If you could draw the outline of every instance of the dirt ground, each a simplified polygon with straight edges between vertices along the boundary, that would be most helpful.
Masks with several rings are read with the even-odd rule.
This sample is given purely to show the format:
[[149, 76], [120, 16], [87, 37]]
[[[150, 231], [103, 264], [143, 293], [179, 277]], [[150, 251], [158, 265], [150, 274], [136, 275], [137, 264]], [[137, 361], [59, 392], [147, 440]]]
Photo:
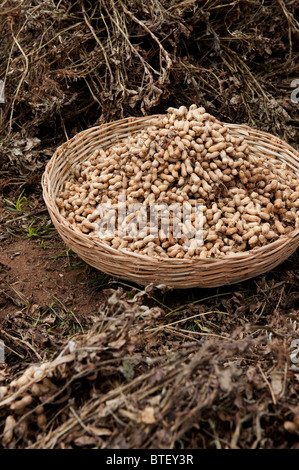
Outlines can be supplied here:
[[217, 288], [162, 291], [113, 278], [87, 265], [63, 243], [53, 226], [43, 200], [40, 181], [45, 165], [58, 145], [84, 128], [125, 116], [164, 112], [168, 105], [201, 104], [222, 121], [244, 123], [280, 136], [298, 149], [299, 105], [290, 100], [292, 80], [299, 78], [299, 6], [297, 1], [170, 2], [164, 1], [103, 1], [93, 11], [87, 2], [51, 1], [44, 2], [4, 0], [0, 21], [0, 31], [5, 39], [0, 54], [0, 79], [5, 79], [5, 103], [0, 105], [0, 338], [5, 346], [5, 363], [0, 364], [0, 448], [199, 449], [299, 448], [299, 366], [298, 362], [299, 322], [299, 260], [298, 251], [273, 271], [241, 283]]
[[[236, 285], [213, 289], [193, 289], [163, 293], [111, 278], [89, 267], [65, 246], [50, 225], [44, 236], [29, 237], [27, 232], [32, 215], [11, 222], [11, 213], [5, 205], [1, 211], [1, 249], [0, 334], [5, 344], [6, 364], [1, 368], [2, 398], [2, 426], [12, 417], [14, 428], [13, 437], [8, 442], [2, 433], [3, 447], [54, 448], [298, 448], [297, 428], [299, 372], [291, 368], [291, 341], [298, 339], [299, 261], [297, 253], [269, 274]], [[17, 380], [21, 378], [31, 364], [36, 364], [37, 383], [18, 395]], [[35, 218], [34, 226], [49, 224], [41, 200], [32, 211], [44, 211]], [[27, 396], [34, 400], [24, 406], [19, 403]], [[46, 368], [40, 381], [39, 369], [44, 363]], [[77, 422], [82, 419], [85, 424], [84, 428]]]

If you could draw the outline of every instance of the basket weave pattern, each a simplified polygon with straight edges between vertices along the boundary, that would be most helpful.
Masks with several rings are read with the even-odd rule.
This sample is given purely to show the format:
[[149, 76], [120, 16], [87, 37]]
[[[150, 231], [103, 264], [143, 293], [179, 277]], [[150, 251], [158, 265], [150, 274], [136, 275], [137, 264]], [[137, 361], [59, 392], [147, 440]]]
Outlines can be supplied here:
[[[92, 266], [108, 274], [144, 285], [151, 283], [175, 288], [210, 287], [236, 283], [264, 273], [272, 269], [290, 256], [299, 247], [299, 227], [288, 234], [280, 236], [277, 240], [262, 247], [244, 252], [226, 255], [222, 258], [192, 259], [160, 259], [136, 253], [118, 251], [98, 239], [92, 238], [82, 233], [78, 228], [74, 228], [60, 213], [55, 201], [57, 195], [66, 180], [70, 178], [71, 170], [75, 165], [88, 159], [95, 150], [101, 148], [105, 149], [126, 137], [132, 132], [138, 131], [151, 125], [153, 119], [160, 116], [157, 115], [143, 118], [129, 118], [106, 124], [83, 131], [59, 147], [47, 165], [42, 180], [43, 196], [52, 220], [58, 232], [67, 245], [85, 261]], [[251, 153], [258, 155], [262, 154], [279, 159], [287, 164], [299, 175], [299, 153], [286, 143], [270, 134], [253, 129], [247, 126], [223, 123], [234, 136], [243, 135], [250, 147]]]

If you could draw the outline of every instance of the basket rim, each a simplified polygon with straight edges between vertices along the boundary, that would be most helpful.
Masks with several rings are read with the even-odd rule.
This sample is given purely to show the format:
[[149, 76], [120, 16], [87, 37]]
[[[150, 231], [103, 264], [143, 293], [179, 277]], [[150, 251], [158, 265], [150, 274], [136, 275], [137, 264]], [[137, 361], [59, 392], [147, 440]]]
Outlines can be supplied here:
[[[166, 114], [156, 114], [151, 116], [137, 117], [133, 116], [91, 127], [81, 131], [58, 147], [48, 162], [41, 179], [41, 183], [43, 190], [43, 195], [47, 208], [51, 208], [57, 219], [60, 223], [65, 224], [67, 229], [79, 235], [82, 241], [91, 243], [99, 248], [103, 248], [112, 255], [121, 254], [135, 261], [149, 260], [153, 263], [159, 265], [163, 264], [184, 265], [188, 266], [193, 265], [208, 264], [213, 265], [220, 264], [224, 264], [228, 261], [243, 261], [253, 256], [261, 255], [265, 252], [275, 250], [276, 246], [281, 249], [290, 243], [299, 233], [299, 227], [286, 234], [282, 234], [275, 240], [263, 246], [240, 252], [229, 253], [219, 257], [187, 258], [161, 258], [154, 256], [127, 251], [124, 249], [120, 250], [112, 247], [94, 236], [90, 236], [80, 231], [79, 228], [72, 226], [60, 213], [49, 192], [47, 177], [55, 158], [62, 151], [66, 150], [70, 143], [74, 143], [87, 133], [92, 133], [96, 131], [112, 128], [118, 126], [131, 124], [142, 122], [150, 124], [151, 121]], [[222, 125], [236, 130], [240, 129], [256, 136], [265, 137], [269, 139], [275, 144], [279, 144], [286, 150], [290, 151], [299, 158], [299, 152], [282, 139], [267, 132], [256, 129], [244, 124], [236, 124], [217, 121]]]

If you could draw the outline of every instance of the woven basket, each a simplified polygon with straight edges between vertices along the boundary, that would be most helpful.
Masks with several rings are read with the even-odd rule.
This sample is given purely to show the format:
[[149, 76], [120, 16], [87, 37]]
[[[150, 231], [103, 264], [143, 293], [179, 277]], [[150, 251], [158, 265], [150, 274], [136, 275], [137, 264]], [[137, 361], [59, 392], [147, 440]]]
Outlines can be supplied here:
[[[91, 238], [69, 224], [59, 212], [55, 199], [65, 180], [69, 178], [71, 168], [78, 163], [87, 160], [95, 149], [108, 147], [127, 136], [132, 132], [141, 130], [149, 126], [154, 118], [159, 116], [140, 118], [129, 118], [106, 124], [83, 131], [59, 147], [47, 165], [42, 180], [43, 196], [52, 220], [61, 237], [70, 248], [89, 264], [105, 273], [143, 285], [151, 283], [175, 288], [212, 287], [236, 283], [267, 272], [289, 257], [299, 247], [299, 228], [286, 235], [280, 236], [277, 240], [262, 247], [241, 253], [229, 254], [220, 259], [213, 258], [201, 259], [160, 259], [138, 254], [121, 252], [107, 245], [99, 239]], [[225, 124], [235, 136], [240, 135], [244, 136], [250, 147], [251, 152], [258, 155], [263, 154], [267, 156], [275, 157], [287, 163], [299, 175], [299, 153], [283, 141], [267, 133], [258, 131], [243, 125]]]

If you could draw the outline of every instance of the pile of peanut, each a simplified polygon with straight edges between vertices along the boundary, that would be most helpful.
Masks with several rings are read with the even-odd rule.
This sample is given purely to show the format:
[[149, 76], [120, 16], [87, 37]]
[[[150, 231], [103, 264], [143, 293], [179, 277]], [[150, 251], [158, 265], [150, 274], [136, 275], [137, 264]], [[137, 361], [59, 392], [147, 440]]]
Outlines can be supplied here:
[[[132, 134], [109, 148], [97, 150], [84, 162], [76, 166], [56, 199], [61, 214], [73, 225], [89, 236], [96, 237], [98, 224], [105, 219], [110, 222], [116, 220], [116, 230], [101, 239], [115, 249], [164, 258], [193, 258], [220, 257], [230, 253], [241, 252], [263, 246], [292, 231], [299, 226], [299, 177], [286, 163], [272, 157], [253, 154], [243, 136], [234, 136], [231, 131], [203, 109], [193, 105], [188, 109], [182, 105], [179, 109], [169, 108], [166, 115], [154, 120], [150, 127]], [[144, 216], [144, 211], [137, 211], [122, 218], [117, 215], [120, 195], [126, 208], [137, 202], [150, 209], [153, 204], [162, 205], [162, 214], [156, 236], [150, 233], [150, 220], [141, 234], [136, 235], [136, 223], [130, 227], [130, 222]], [[173, 229], [174, 219], [168, 228], [163, 226], [163, 209], [172, 204], [189, 205], [191, 215], [182, 226], [182, 236], [176, 238]], [[202, 241], [191, 235], [197, 230], [195, 210], [198, 204], [202, 207]], [[105, 213], [97, 207], [109, 202], [112, 208]]]

